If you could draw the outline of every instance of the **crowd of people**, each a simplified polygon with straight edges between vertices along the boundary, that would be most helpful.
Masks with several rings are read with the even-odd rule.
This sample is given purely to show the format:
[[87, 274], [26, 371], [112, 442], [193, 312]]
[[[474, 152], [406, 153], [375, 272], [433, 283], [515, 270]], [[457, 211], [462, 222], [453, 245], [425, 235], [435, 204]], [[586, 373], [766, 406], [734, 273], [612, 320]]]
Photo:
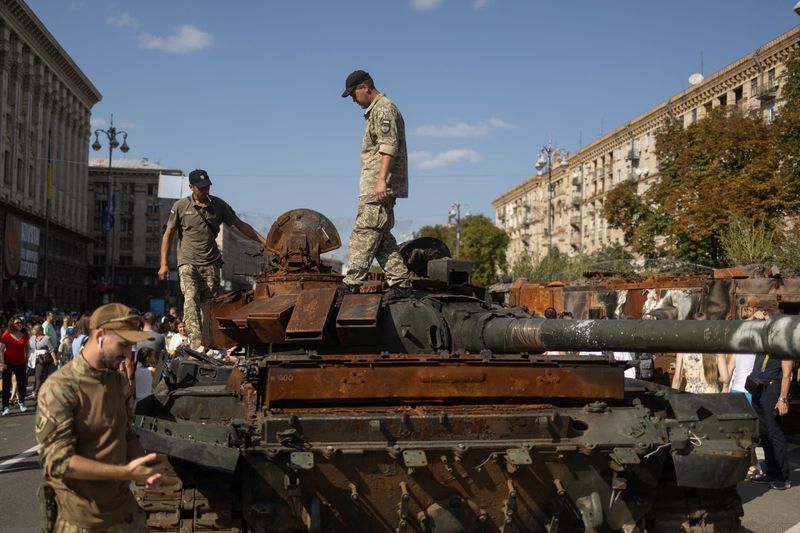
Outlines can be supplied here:
[[[0, 389], [2, 393], [2, 416], [10, 415], [12, 407], [17, 407], [21, 413], [27, 411], [26, 399], [34, 403], [41, 387], [52, 374], [65, 365], [80, 353], [89, 335], [90, 313], [79, 316], [75, 313], [57, 315], [52, 310], [40, 315], [30, 312], [3, 313], [0, 318], [3, 333], [0, 337]], [[129, 379], [131, 390], [135, 391], [137, 400], [150, 394], [156, 364], [162, 357], [171, 358], [181, 346], [187, 346], [189, 342], [185, 324], [179, 315], [176, 307], [172, 307], [164, 317], [157, 317], [153, 312], [147, 312], [142, 315], [144, 330], [153, 333], [155, 340], [138, 342], [120, 369]], [[150, 373], [150, 379], [145, 379], [145, 372]]]

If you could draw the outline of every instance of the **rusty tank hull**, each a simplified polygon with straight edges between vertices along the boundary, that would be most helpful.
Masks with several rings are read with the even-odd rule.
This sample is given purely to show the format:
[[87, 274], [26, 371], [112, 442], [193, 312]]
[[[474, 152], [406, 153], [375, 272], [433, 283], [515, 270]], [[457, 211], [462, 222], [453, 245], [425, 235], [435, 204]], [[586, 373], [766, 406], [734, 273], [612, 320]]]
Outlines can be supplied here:
[[482, 289], [469, 285], [469, 264], [449, 259], [441, 246], [418, 242], [402, 249], [413, 274], [412, 290], [386, 290], [378, 283], [365, 285], [357, 295], [340, 290], [341, 276], [321, 269], [318, 255], [339, 245], [335, 228], [320, 213], [296, 209], [279, 218], [268, 237], [270, 251], [279, 259], [277, 270], [266, 267], [253, 292], [221, 297], [213, 323], [219, 349], [238, 345], [243, 355], [234, 363], [222, 363], [199, 353], [172, 361], [154, 395], [137, 404], [136, 424], [145, 448], [169, 455], [171, 467], [165, 489], [137, 492], [152, 530], [196, 531], [445, 532], [472, 531], [738, 531], [742, 509], [735, 488], [749, 468], [757, 435], [757, 419], [743, 395], [693, 395], [623, 376], [624, 367], [607, 356], [549, 355], [553, 350], [683, 350], [691, 333], [693, 351], [756, 352], [769, 349], [794, 349], [796, 323], [780, 319], [768, 323], [706, 322], [701, 329], [671, 330], [669, 321], [627, 321], [623, 332], [611, 321], [541, 321], [521, 309], [489, 304]]

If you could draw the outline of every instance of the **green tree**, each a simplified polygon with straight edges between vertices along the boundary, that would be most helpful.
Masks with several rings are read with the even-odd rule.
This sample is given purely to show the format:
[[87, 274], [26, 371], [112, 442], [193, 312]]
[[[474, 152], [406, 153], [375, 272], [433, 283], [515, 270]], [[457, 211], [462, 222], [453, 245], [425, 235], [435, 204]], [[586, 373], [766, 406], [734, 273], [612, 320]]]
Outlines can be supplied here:
[[434, 237], [444, 242], [451, 251], [452, 254], [455, 254], [456, 248], [456, 234], [454, 226], [444, 225], [422, 226], [415, 234], [415, 237]]
[[483, 215], [472, 215], [461, 219], [461, 252], [462, 258], [472, 261], [472, 276], [473, 282], [488, 286], [498, 280], [498, 274], [507, 270], [506, 251], [510, 239], [507, 233], [493, 224], [491, 220]]
[[738, 265], [745, 265], [765, 262], [775, 257], [775, 231], [767, 228], [762, 223], [755, 223], [734, 217], [720, 235], [720, 241], [727, 264], [731, 266]]

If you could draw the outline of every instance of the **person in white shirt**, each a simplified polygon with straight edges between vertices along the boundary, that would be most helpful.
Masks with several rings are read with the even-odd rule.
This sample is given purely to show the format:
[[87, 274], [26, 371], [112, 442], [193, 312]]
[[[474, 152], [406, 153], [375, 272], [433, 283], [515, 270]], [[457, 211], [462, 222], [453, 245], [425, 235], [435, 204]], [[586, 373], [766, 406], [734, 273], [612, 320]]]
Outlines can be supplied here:
[[187, 334], [187, 329], [185, 323], [182, 321], [178, 323], [177, 332], [171, 338], [168, 346], [167, 351], [171, 357], [175, 357], [175, 352], [180, 346], [189, 344], [189, 338]]
[[137, 362], [134, 378], [135, 386], [135, 399], [138, 401], [152, 394], [153, 386], [153, 379], [156, 371], [155, 350], [152, 348], [146, 347], [138, 350], [136, 358]]

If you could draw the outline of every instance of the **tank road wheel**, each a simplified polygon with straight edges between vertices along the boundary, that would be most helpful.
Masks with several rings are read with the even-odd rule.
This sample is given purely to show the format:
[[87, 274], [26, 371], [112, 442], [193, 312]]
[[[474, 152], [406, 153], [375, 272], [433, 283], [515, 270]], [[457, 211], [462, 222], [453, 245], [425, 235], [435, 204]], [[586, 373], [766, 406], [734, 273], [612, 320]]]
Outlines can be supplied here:
[[654, 505], [647, 518], [646, 533], [721, 533], [738, 532], [742, 531], [741, 520], [743, 509], [741, 500], [735, 487], [723, 489], [694, 489], [662, 484], [659, 488]]
[[208, 532], [242, 533], [241, 510], [234, 495], [234, 477], [171, 458], [164, 460], [165, 467], [162, 484], [150, 490], [139, 484], [134, 485], [134, 496], [147, 514], [148, 531], [185, 533]]

